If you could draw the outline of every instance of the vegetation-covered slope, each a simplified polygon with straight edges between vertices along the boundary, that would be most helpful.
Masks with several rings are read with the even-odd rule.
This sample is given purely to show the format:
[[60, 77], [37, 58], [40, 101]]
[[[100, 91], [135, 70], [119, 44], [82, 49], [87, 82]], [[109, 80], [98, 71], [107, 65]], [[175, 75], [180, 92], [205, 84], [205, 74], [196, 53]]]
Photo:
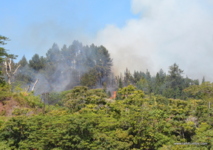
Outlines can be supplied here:
[[[98, 47], [93, 45], [89, 46], [82, 46], [79, 42], [75, 42], [67, 49], [65, 45], [60, 51], [55, 43], [44, 58], [36, 54], [29, 62], [24, 58], [17, 64], [9, 60], [14, 56], [7, 54], [3, 48], [0, 49], [1, 72], [2, 78], [0, 82], [0, 149], [4, 150], [69, 150], [73, 149], [80, 150], [118, 149], [123, 150], [128, 149], [159, 150], [188, 150], [213, 149], [213, 121], [212, 117], [213, 113], [212, 105], [213, 99], [213, 83], [203, 81], [200, 85], [198, 81], [182, 77], [182, 71], [177, 64], [170, 66], [168, 75], [161, 70], [155, 76], [151, 76], [148, 70], [146, 73], [135, 71], [132, 75], [128, 69], [123, 75], [115, 77], [111, 74], [111, 70], [112, 60], [107, 50], [103, 46]], [[34, 95], [35, 90], [30, 91], [27, 85], [34, 83], [36, 79], [40, 79], [37, 88], [37, 96]], [[112, 89], [118, 91], [115, 99], [110, 98]], [[14, 73], [18, 65], [22, 65], [16, 75]], [[6, 38], [0, 37], [0, 45]], [[18, 87], [19, 83], [24, 89]], [[66, 82], [66, 86], [62, 85]]]
[[[145, 95], [143, 91], [138, 90], [131, 85], [118, 90], [121, 99], [111, 102], [107, 102], [106, 96], [102, 90], [89, 90], [85, 87], [77, 87], [72, 90], [61, 93], [62, 100], [56, 106], [50, 105], [42, 106], [43, 111], [39, 111], [30, 114], [23, 111], [18, 113], [13, 113], [12, 117], [1, 117], [0, 130], [0, 144], [2, 148], [21, 149], [83, 149], [199, 149], [204, 148], [208, 149], [212, 148], [213, 141], [212, 118], [212, 108], [209, 104], [210, 100], [205, 96], [201, 99], [189, 99], [185, 100], [175, 99], [169, 99], [161, 96]], [[27, 108], [31, 111], [35, 109], [41, 108], [40, 105], [34, 104]], [[190, 145], [177, 145], [174, 143], [188, 143]], [[202, 94], [203, 85], [197, 87], [201, 89], [200, 94]], [[187, 91], [191, 91], [190, 87]]]

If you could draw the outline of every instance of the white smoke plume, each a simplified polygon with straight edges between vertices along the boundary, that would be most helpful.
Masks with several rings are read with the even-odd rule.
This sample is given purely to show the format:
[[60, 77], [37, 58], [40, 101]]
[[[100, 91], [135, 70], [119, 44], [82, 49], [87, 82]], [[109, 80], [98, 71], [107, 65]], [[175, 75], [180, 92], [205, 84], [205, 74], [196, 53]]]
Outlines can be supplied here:
[[121, 28], [114, 25], [109, 25], [98, 32], [96, 38], [92, 40], [96, 44], [104, 45], [109, 51], [113, 59], [114, 70], [118, 73], [123, 72], [127, 66], [131, 71], [136, 70], [144, 70], [149, 69], [153, 75], [162, 68], [166, 72], [169, 66], [174, 63], [178, 64], [180, 68], [184, 70], [185, 75], [191, 78], [200, 79], [205, 76], [207, 80], [213, 81], [213, 65], [212, 61], [213, 53], [213, 3], [209, 0], [135, 0], [131, 0], [132, 8], [132, 12], [136, 14], [140, 14], [141, 18], [137, 19], [127, 20], [126, 24]]

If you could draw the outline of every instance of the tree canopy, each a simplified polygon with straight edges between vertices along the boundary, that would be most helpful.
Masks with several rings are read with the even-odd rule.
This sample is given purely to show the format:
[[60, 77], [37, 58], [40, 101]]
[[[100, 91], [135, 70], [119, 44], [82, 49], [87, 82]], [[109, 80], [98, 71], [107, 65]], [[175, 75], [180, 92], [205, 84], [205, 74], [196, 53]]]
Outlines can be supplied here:
[[[0, 87], [0, 149], [11, 149], [15, 150], [26, 149], [38, 150], [42, 149], [49, 150], [67, 150], [74, 149], [78, 150], [115, 149], [122, 150], [127, 149], [158, 150], [184, 150], [213, 149], [213, 132], [212, 128], [213, 122], [213, 111], [212, 107], [213, 99], [213, 83], [203, 80], [201, 84], [197, 81], [183, 76], [183, 70], [175, 63], [169, 67], [168, 74], [161, 69], [155, 75], [151, 75], [148, 69], [144, 72], [140, 71], [131, 72], [128, 68], [118, 76], [114, 76], [111, 70], [112, 64], [112, 60], [108, 51], [104, 46], [85, 45], [75, 40], [70, 46], [64, 45], [61, 50], [56, 43], [47, 51], [46, 56], [40, 56], [36, 53], [29, 61], [23, 56], [21, 60], [17, 63], [11, 60], [12, 55], [7, 54], [3, 47], [0, 56], [2, 62], [8, 63], [13, 67], [21, 65], [14, 78], [14, 84], [5, 84]], [[7, 38], [1, 37], [0, 43], [2, 46]], [[29, 91], [34, 88], [39, 80], [36, 91]]]

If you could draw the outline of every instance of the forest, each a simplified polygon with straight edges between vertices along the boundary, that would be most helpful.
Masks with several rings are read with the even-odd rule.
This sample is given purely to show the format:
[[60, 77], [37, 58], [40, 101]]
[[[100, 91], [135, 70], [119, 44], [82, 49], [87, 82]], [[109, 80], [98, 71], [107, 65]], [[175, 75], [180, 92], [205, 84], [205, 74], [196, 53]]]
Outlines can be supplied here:
[[132, 72], [127, 68], [119, 75], [115, 75], [112, 70], [113, 61], [108, 50], [104, 46], [88, 45], [84, 45], [78, 41], [74, 41], [70, 46], [64, 45], [61, 49], [55, 42], [52, 46], [46, 53], [46, 57], [35, 53], [29, 61], [24, 55], [18, 62], [15, 62], [16, 54], [10, 54], [5, 50], [4, 46], [9, 39], [4, 36], [0, 36], [0, 150], [7, 150], [106, 150], [140, 150], [208, 150], [213, 149], [213, 109], [212, 105], [213, 101], [213, 83], [206, 81], [204, 77], [201, 82], [183, 76], [183, 70], [175, 63], [168, 66], [168, 73], [161, 69], [155, 75], [151, 75], [148, 69], [144, 72], [139, 70]]

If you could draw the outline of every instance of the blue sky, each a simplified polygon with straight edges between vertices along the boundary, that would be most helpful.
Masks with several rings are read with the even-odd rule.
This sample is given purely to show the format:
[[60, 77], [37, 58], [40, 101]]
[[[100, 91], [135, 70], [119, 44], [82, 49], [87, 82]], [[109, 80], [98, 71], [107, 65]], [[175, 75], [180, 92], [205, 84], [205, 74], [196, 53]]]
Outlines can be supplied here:
[[177, 63], [184, 72], [184, 76], [196, 79], [202, 79], [203, 75], [208, 80], [213, 81], [213, 65], [212, 61], [213, 53], [213, 0], [20, 0], [16, 1], [12, 0], [0, 0], [0, 35], [4, 35], [11, 39], [5, 47], [12, 53], [20, 56], [18, 60], [24, 55], [29, 59], [36, 53], [45, 56], [47, 51], [55, 41], [61, 48], [63, 44], [70, 45], [74, 40], [78, 40], [85, 45], [92, 44], [105, 46], [109, 51], [113, 60], [113, 71], [118, 74], [128, 68], [132, 71], [137, 70], [146, 71], [147, 68], [154, 76], [161, 68], [167, 72], [170, 65]]
[[[125, 22], [131, 18], [135, 18], [139, 17], [131, 12], [131, 1], [127, 0], [60, 0], [20, 0], [16, 1], [12, 0], [2, 0], [0, 8], [1, 12], [0, 18], [1, 22], [0, 27], [0, 34], [9, 37], [11, 40], [6, 47], [10, 50], [11, 53], [15, 53], [21, 57], [25, 55], [29, 58], [36, 52], [41, 53], [42, 56], [52, 45], [47, 45], [54, 42], [58, 42], [57, 34], [62, 30], [59, 36], [63, 36], [64, 32], [70, 33], [73, 35], [65, 35], [70, 36], [76, 35], [76, 40], [80, 40], [78, 36], [80, 34], [89, 37], [93, 37], [99, 30], [104, 28], [108, 24], [117, 25], [115, 26], [121, 27], [125, 25]], [[45, 46], [39, 46], [40, 43], [29, 41], [29, 35], [31, 39], [34, 34], [38, 34], [33, 40], [41, 40], [45, 37], [47, 41], [48, 40], [47, 44], [45, 42]], [[72, 40], [68, 43], [63, 44], [71, 44]], [[75, 40], [75, 37], [70, 38]], [[41, 39], [35, 39], [40, 37]]]

